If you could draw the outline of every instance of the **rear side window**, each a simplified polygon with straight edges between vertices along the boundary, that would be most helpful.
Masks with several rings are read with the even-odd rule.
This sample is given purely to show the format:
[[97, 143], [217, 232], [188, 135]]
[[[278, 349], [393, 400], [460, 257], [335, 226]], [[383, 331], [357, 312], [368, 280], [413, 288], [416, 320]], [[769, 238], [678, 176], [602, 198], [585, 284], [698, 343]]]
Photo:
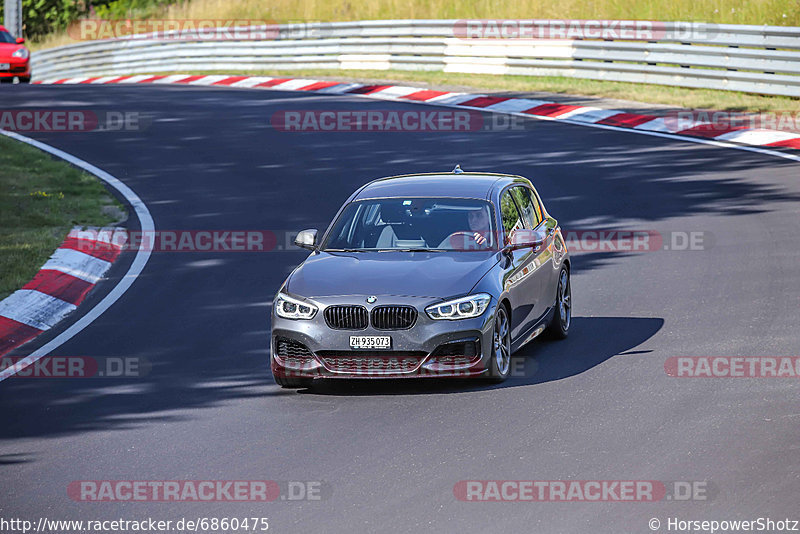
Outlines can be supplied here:
[[515, 187], [510, 190], [513, 197], [520, 209], [522, 217], [529, 228], [534, 230], [542, 221], [541, 213], [538, 208], [538, 204], [532, 196], [531, 191], [525, 187]]
[[534, 205], [536, 212], [540, 222], [544, 220], [544, 210], [542, 202], [537, 192], [531, 192]]
[[524, 226], [518, 209], [509, 189], [502, 194], [500, 202], [502, 222], [507, 242], [512, 233], [516, 230]]

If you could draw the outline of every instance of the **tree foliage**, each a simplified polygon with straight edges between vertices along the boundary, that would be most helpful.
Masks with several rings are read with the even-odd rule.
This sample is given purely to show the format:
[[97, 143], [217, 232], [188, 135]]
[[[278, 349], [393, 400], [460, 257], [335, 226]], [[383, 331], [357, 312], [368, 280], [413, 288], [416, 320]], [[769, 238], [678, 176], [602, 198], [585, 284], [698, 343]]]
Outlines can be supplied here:
[[[24, 37], [31, 39], [36, 39], [48, 33], [65, 28], [71, 23], [83, 17], [94, 16], [117, 19], [132, 16], [142, 16], [161, 5], [172, 2], [170, 0], [22, 0], [23, 26]], [[0, 0], [0, 20], [4, 20], [4, 0]]]

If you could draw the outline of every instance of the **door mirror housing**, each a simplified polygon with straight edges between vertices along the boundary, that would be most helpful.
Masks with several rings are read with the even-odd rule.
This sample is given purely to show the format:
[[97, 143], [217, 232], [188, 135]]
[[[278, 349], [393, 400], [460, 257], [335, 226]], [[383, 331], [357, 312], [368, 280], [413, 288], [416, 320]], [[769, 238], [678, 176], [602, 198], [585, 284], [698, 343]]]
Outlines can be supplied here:
[[317, 239], [318, 229], [307, 229], [298, 233], [294, 241], [294, 244], [299, 247], [304, 248], [311, 250], [315, 249], [317, 245]]
[[15, 42], [17, 43], [15, 44], [23, 44], [25, 43], [25, 39], [21, 37], [17, 37]]
[[512, 252], [510, 251], [526, 248], [537, 248], [543, 245], [548, 236], [547, 232], [527, 229], [518, 229], [513, 231], [508, 242], [503, 251]]

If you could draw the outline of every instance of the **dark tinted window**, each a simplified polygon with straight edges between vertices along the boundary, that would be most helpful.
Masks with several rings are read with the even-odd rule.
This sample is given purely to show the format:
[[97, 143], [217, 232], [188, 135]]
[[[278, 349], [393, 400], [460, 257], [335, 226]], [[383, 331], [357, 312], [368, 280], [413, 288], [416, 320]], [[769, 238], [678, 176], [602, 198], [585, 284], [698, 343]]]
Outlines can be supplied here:
[[523, 218], [529, 229], [535, 229], [542, 221], [541, 216], [537, 209], [538, 206], [529, 189], [525, 187], [515, 187], [510, 190], [521, 212]]
[[5, 31], [0, 31], [0, 43], [9, 43], [13, 44], [16, 42], [13, 36], [9, 33]]

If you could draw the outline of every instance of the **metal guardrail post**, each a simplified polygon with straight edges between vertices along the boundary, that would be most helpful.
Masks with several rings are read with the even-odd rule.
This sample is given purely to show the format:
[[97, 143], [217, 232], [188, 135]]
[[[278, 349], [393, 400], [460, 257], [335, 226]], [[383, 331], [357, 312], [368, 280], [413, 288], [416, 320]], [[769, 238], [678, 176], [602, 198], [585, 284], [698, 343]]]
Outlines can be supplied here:
[[22, 37], [22, 9], [21, 0], [4, 0], [4, 25], [9, 32], [15, 37]]

